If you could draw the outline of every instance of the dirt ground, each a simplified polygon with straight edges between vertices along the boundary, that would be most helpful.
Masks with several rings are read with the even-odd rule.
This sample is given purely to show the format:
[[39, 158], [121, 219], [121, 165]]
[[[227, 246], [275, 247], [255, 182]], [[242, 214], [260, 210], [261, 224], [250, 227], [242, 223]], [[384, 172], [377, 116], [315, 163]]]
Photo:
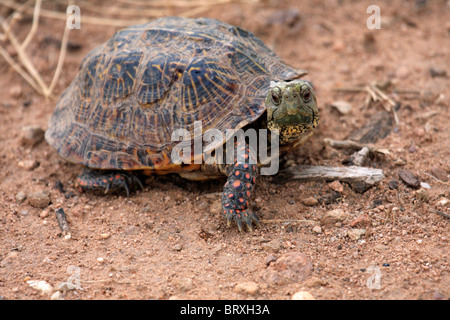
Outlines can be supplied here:
[[[376, 140], [375, 147], [390, 151], [369, 156], [364, 166], [382, 169], [385, 177], [379, 184], [362, 193], [355, 192], [348, 183], [306, 182], [265, 176], [259, 178], [253, 203], [255, 211], [265, 223], [251, 232], [239, 232], [235, 226], [229, 228], [217, 207], [224, 181], [190, 182], [175, 176], [148, 177], [144, 191], [129, 196], [80, 193], [73, 184], [81, 168], [65, 161], [35, 132], [30, 132], [37, 142], [33, 145], [23, 128], [35, 126], [45, 129], [58, 97], [76, 75], [82, 58], [91, 50], [112, 36], [120, 28], [82, 22], [81, 29], [71, 31], [66, 59], [52, 99], [44, 99], [0, 56], [0, 299], [212, 299], [291, 299], [298, 291], [307, 291], [314, 299], [450, 299], [449, 252], [449, 219], [442, 215], [450, 214], [450, 146], [450, 63], [450, 2], [445, 0], [413, 1], [376, 1], [381, 10], [381, 29], [368, 29], [366, 23], [370, 15], [365, 11], [374, 1], [289, 1], [256, 1], [227, 1], [191, 15], [215, 18], [253, 32], [289, 64], [310, 71], [306, 78], [314, 83], [319, 104], [320, 124], [312, 138], [301, 148], [283, 159], [282, 168], [301, 164], [345, 167], [352, 152], [333, 148], [324, 143], [324, 139], [344, 140], [385, 108], [379, 102], [365, 106], [366, 92], [338, 92], [339, 87], [352, 87], [389, 80], [393, 84], [384, 90], [397, 104], [395, 108], [398, 119], [386, 136]], [[26, 51], [46, 83], [50, 82], [57, 63], [65, 21], [42, 16], [36, 33]], [[11, 29], [22, 42], [32, 25], [32, 15], [24, 14]], [[64, 239], [54, 213], [56, 208], [63, 208], [70, 224], [71, 239]], [[402, 170], [412, 173], [423, 183], [417, 187], [408, 186], [398, 175]], [[108, 17], [106, 4], [98, 4], [97, 12], [85, 10], [80, 0], [81, 15]], [[193, 7], [182, 7], [177, 3], [159, 10], [168, 15], [182, 14]], [[347, 101], [352, 109], [344, 114], [331, 105], [336, 101]], [[47, 282], [54, 289], [47, 292], [31, 287], [34, 280]], [[66, 6], [44, 3], [44, 8], [64, 13]], [[18, 57], [10, 43], [0, 42], [16, 61]], [[0, 2], [0, 13], [5, 17], [13, 12]], [[340, 212], [341, 219], [326, 220], [333, 213]]]

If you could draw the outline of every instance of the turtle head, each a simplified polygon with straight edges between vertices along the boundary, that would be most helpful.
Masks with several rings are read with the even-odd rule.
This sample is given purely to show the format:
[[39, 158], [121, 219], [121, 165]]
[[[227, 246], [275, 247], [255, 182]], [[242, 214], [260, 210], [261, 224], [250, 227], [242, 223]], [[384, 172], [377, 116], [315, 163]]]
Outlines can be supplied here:
[[267, 128], [271, 130], [275, 129], [279, 130], [281, 144], [285, 144], [297, 141], [302, 138], [305, 134], [318, 125], [318, 110], [316, 97], [312, 85], [307, 81], [298, 79], [287, 82], [283, 81], [271, 82], [269, 91], [265, 102], [267, 110]]

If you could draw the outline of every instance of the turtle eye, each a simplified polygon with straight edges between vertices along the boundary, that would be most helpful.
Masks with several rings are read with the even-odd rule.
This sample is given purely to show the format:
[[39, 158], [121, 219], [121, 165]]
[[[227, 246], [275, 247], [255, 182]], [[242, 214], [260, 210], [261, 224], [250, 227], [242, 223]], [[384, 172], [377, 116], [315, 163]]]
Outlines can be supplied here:
[[309, 102], [311, 99], [311, 94], [310, 90], [305, 90], [303, 93], [302, 97], [304, 101], [305, 102]]
[[279, 105], [281, 101], [280, 97], [276, 92], [272, 91], [271, 95], [273, 103], [276, 105]]

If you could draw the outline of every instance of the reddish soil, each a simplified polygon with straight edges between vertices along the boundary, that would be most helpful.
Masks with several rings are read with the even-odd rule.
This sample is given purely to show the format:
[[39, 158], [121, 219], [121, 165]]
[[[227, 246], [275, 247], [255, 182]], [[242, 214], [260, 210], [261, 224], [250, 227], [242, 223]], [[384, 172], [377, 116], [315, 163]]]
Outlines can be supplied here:
[[[32, 146], [23, 143], [23, 128], [32, 125], [45, 129], [58, 97], [75, 76], [83, 57], [120, 28], [83, 23], [80, 30], [71, 30], [69, 47], [62, 73], [54, 91], [55, 99], [46, 99], [39, 94], [0, 57], [0, 294], [3, 299], [50, 299], [50, 293], [42, 294], [26, 281], [43, 280], [56, 288], [60, 282], [71, 282], [77, 269], [82, 289], [64, 291], [61, 296], [65, 299], [289, 299], [298, 291], [307, 291], [316, 299], [450, 299], [449, 250], [449, 219], [441, 215], [450, 213], [450, 191], [448, 177], [450, 170], [450, 91], [450, 3], [446, 1], [378, 1], [381, 11], [381, 30], [367, 29], [367, 9], [374, 1], [240, 1], [218, 4], [196, 15], [215, 18], [253, 32], [289, 64], [310, 71], [306, 78], [314, 83], [318, 99], [321, 122], [314, 135], [304, 146], [284, 159], [283, 167], [299, 164], [342, 166], [351, 153], [326, 146], [323, 139], [344, 140], [352, 132], [370, 121], [383, 107], [376, 103], [364, 108], [365, 93], [344, 93], [334, 89], [388, 80], [394, 84], [385, 90], [399, 105], [397, 112], [399, 121], [385, 138], [376, 141], [376, 147], [389, 150], [389, 154], [371, 156], [364, 166], [382, 169], [386, 179], [361, 195], [345, 183], [335, 194], [336, 185], [326, 182], [303, 182], [267, 177], [259, 177], [254, 204], [256, 213], [267, 223], [251, 232], [238, 232], [236, 227], [228, 227], [216, 207], [224, 181], [190, 182], [173, 175], [147, 178], [145, 190], [129, 196], [80, 193], [73, 183], [81, 168], [65, 161], [43, 140]], [[26, 51], [46, 82], [50, 82], [57, 63], [64, 21], [41, 16], [38, 30]], [[304, 274], [281, 282], [273, 281], [267, 275], [278, 261], [301, 252], [313, 268]], [[70, 223], [71, 239], [63, 239], [54, 213], [56, 208], [63, 208]], [[23, 41], [33, 21], [29, 14], [16, 22], [12, 30]], [[398, 176], [400, 169], [414, 173], [423, 184], [418, 188], [409, 187]], [[323, 223], [322, 216], [335, 209], [342, 209], [347, 218], [335, 223]], [[330, 105], [337, 100], [347, 100], [353, 108], [343, 116]], [[29, 195], [49, 193], [51, 203], [36, 207]], [[375, 277], [374, 268], [379, 270], [380, 287], [368, 286]], [[169, 15], [180, 14], [188, 9], [175, 7], [165, 9]], [[313, 206], [303, 205], [304, 200], [311, 197], [321, 201]], [[0, 43], [17, 60], [10, 42]], [[351, 238], [356, 228], [367, 231], [361, 237]], [[0, 4], [0, 13], [5, 17], [12, 12]], [[392, 89], [413, 90], [418, 93], [394, 93]], [[51, 7], [45, 9], [65, 12], [64, 6]], [[352, 228], [357, 218], [364, 221]]]

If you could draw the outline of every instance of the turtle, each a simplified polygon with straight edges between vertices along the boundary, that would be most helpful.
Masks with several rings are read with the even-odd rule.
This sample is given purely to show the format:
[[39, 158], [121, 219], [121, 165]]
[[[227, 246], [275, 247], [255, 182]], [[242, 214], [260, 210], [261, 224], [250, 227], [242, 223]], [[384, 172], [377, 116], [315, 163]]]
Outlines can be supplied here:
[[176, 173], [185, 179], [198, 180], [225, 178], [221, 204], [228, 225], [236, 223], [240, 232], [246, 226], [253, 231], [253, 225], [260, 226], [259, 219], [250, 205], [257, 177], [262, 165], [254, 146], [247, 139], [232, 142], [232, 156], [230, 161], [220, 161], [220, 156], [214, 156], [212, 161], [205, 161], [205, 153], [195, 153], [182, 161], [173, 157], [175, 148], [180, 145], [180, 140], [173, 139], [173, 133], [180, 129], [189, 134], [183, 144], [192, 150], [196, 141], [204, 139], [211, 128], [222, 134], [224, 139], [210, 139], [209, 149], [212, 153], [222, 148], [240, 130], [253, 129], [277, 137], [281, 152], [294, 150], [310, 137], [319, 120], [316, 95], [312, 83], [301, 78], [308, 72], [288, 65], [252, 33], [241, 28], [211, 18], [197, 18], [165, 17], [117, 31], [108, 41], [89, 52], [83, 60], [75, 78], [62, 93], [50, 118], [45, 135], [46, 141], [65, 160], [85, 167], [74, 183], [83, 191], [102, 190], [106, 193], [112, 190], [125, 190], [128, 197], [132, 188], [143, 187], [140, 176], [144, 175]]

